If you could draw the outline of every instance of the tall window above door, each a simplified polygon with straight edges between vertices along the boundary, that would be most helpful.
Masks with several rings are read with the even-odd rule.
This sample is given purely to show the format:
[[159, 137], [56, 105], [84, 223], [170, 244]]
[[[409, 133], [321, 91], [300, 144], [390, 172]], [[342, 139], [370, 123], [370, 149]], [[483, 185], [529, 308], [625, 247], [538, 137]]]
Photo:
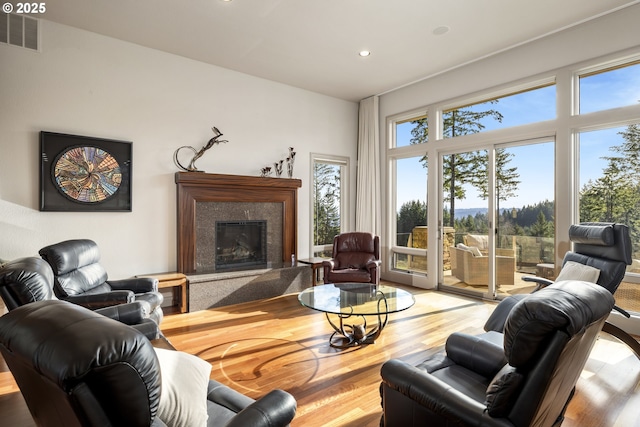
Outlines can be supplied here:
[[421, 115], [404, 120], [399, 120], [395, 122], [395, 147], [404, 147], [415, 144], [419, 144], [428, 142], [428, 120], [426, 115]]
[[311, 154], [312, 164], [311, 170], [312, 178], [311, 209], [313, 224], [310, 242], [312, 242], [311, 255], [317, 257], [331, 257], [333, 240], [336, 235], [346, 230], [347, 207], [346, 199], [348, 201], [347, 188], [349, 158], [344, 157], [316, 154]]
[[608, 66], [584, 71], [578, 75], [579, 103], [579, 113], [583, 114], [637, 104], [640, 100], [640, 60], [623, 64], [614, 64]]
[[555, 99], [556, 89], [554, 82], [545, 82], [525, 89], [512, 91], [495, 97], [489, 97], [443, 110], [443, 137], [446, 139], [495, 129], [499, 129], [553, 119], [556, 117]]

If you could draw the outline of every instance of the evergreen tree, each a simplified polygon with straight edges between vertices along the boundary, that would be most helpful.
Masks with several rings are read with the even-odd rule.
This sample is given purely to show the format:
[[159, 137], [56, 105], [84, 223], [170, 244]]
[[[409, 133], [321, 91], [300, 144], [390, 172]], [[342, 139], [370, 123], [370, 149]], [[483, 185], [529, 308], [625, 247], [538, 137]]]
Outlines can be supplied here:
[[[471, 184], [477, 187], [482, 192], [481, 186], [486, 184], [486, 177], [483, 185], [483, 172], [486, 176], [486, 169], [482, 170], [486, 163], [486, 152], [472, 151], [444, 156], [443, 173], [443, 188], [445, 201], [449, 202], [449, 226], [454, 226], [455, 210], [455, 201], [466, 198], [465, 184]], [[503, 117], [501, 113], [493, 109], [477, 112], [468, 107], [448, 111], [443, 114], [443, 132], [445, 139], [480, 132], [485, 126], [481, 123], [482, 119], [489, 117], [501, 122]], [[414, 126], [411, 131], [412, 137], [409, 143], [416, 144], [428, 142], [428, 118], [424, 117], [412, 122]], [[427, 155], [422, 158], [423, 166], [427, 168]], [[499, 101], [495, 100], [489, 103], [494, 104]]]
[[544, 213], [541, 211], [539, 211], [536, 222], [531, 226], [530, 235], [538, 237], [553, 237], [554, 231], [553, 222], [547, 220]]
[[336, 166], [324, 163], [314, 163], [314, 178], [313, 182], [314, 208], [314, 245], [330, 244], [333, 240], [334, 236], [340, 233], [340, 212], [339, 208], [340, 196], [340, 173], [335, 171]]
[[408, 237], [415, 226], [426, 225], [427, 215], [427, 207], [426, 203], [418, 200], [415, 200], [404, 203], [399, 210], [397, 218], [397, 244], [400, 246], [406, 246], [408, 241]]
[[622, 144], [611, 147], [611, 151], [617, 155], [603, 157], [607, 162], [607, 166], [603, 169], [602, 176], [595, 180], [587, 182], [580, 191], [580, 221], [593, 221], [616, 222], [624, 223], [630, 227], [635, 252], [640, 251], [640, 125], [634, 124], [628, 126], [625, 131], [619, 132], [623, 139]]
[[[500, 212], [500, 201], [504, 201], [517, 195], [518, 185], [522, 182], [518, 179], [520, 176], [516, 167], [510, 167], [508, 166], [514, 156], [515, 155], [503, 148], [497, 148], [495, 154], [496, 189], [497, 211]], [[487, 162], [483, 163], [484, 173], [480, 174], [480, 179], [476, 186], [480, 191], [481, 197], [486, 200], [488, 197], [488, 174], [486, 168]]]

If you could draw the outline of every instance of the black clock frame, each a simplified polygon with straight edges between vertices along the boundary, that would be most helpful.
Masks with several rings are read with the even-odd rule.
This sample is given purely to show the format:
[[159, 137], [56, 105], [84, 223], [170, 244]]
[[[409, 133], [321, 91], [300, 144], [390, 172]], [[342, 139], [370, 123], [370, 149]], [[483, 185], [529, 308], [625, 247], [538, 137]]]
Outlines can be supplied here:
[[[132, 212], [132, 142], [50, 132], [40, 131], [40, 211], [57, 211], [76, 212], [99, 211]], [[64, 194], [59, 188], [53, 175], [53, 169], [57, 160], [61, 154], [75, 147], [94, 147], [102, 149], [112, 155], [118, 163], [122, 174], [122, 180], [117, 191], [105, 200], [94, 202], [85, 202], [76, 200]]]

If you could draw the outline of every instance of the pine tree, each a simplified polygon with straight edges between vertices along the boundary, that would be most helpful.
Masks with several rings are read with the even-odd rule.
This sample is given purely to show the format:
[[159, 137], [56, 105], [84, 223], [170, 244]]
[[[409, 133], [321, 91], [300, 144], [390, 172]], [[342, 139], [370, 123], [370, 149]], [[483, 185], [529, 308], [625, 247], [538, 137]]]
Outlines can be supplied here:
[[[472, 151], [444, 156], [443, 173], [443, 184], [444, 200], [449, 202], [449, 226], [453, 227], [455, 222], [455, 201], [466, 198], [465, 184], [470, 184], [476, 187], [481, 192], [486, 191], [486, 161], [487, 155], [485, 151]], [[501, 123], [503, 117], [501, 113], [493, 109], [478, 112], [466, 107], [448, 111], [443, 114], [443, 133], [445, 138], [452, 138], [464, 135], [478, 133], [485, 127], [481, 122], [485, 117], [490, 117]], [[428, 142], [428, 119], [425, 117], [411, 122], [415, 125], [411, 131], [412, 137], [409, 143], [416, 144]], [[425, 168], [427, 168], [427, 157], [426, 154], [421, 160]], [[489, 103], [494, 104], [499, 101], [495, 100]]]
[[406, 246], [407, 244], [409, 234], [413, 230], [415, 226], [426, 225], [427, 215], [427, 207], [426, 203], [418, 200], [415, 200], [404, 203], [399, 210], [397, 218], [397, 244], [400, 246]]
[[340, 173], [335, 173], [335, 166], [324, 163], [314, 163], [314, 178], [313, 182], [314, 208], [314, 245], [328, 244], [332, 242], [335, 235], [339, 234], [340, 230], [340, 212], [339, 208], [340, 196]]

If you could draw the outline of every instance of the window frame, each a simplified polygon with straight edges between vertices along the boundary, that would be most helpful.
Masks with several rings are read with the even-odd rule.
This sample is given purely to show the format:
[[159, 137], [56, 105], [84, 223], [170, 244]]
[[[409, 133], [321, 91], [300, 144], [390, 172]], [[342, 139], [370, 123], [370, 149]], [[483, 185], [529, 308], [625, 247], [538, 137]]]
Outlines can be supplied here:
[[332, 251], [332, 244], [319, 245], [315, 245], [314, 236], [315, 223], [314, 218], [315, 201], [313, 192], [314, 184], [314, 167], [316, 163], [331, 164], [329, 165], [340, 166], [340, 231], [341, 233], [349, 230], [349, 203], [350, 197], [349, 193], [350, 157], [316, 153], [310, 153], [310, 195], [309, 199], [310, 209], [310, 222], [311, 224], [309, 237], [310, 247], [310, 257], [315, 257], [317, 252]]
[[[395, 178], [394, 159], [412, 156], [420, 150], [429, 157], [429, 169], [431, 177], [428, 181], [427, 200], [433, 200], [440, 188], [438, 165], [435, 161], [443, 151], [485, 146], [490, 142], [493, 146], [508, 141], [555, 137], [556, 145], [555, 171], [556, 177], [555, 192], [556, 208], [556, 265], [560, 265], [562, 256], [568, 247], [567, 234], [570, 225], [579, 219], [577, 164], [579, 154], [576, 135], [583, 131], [635, 123], [640, 120], [640, 104], [619, 107], [580, 115], [577, 111], [579, 104], [579, 75], [625, 66], [640, 61], [640, 48], [636, 48], [584, 61], [519, 80], [506, 83], [496, 87], [443, 101], [425, 105], [407, 112], [387, 115], [385, 121], [387, 139], [384, 157], [386, 175], [384, 193], [389, 202], [395, 200]], [[442, 112], [465, 105], [474, 104], [554, 82], [556, 86], [556, 115], [554, 119], [492, 130], [443, 140], [442, 135]], [[429, 118], [429, 143], [395, 147], [395, 131], [397, 122], [402, 122], [426, 114]], [[383, 264], [383, 278], [409, 284], [416, 285], [416, 278], [408, 274], [390, 270], [394, 246], [389, 244], [383, 257], [389, 262]], [[393, 203], [387, 203], [384, 240], [392, 242], [395, 237], [395, 214]], [[439, 228], [437, 203], [430, 203], [427, 215], [429, 229]], [[423, 282], [425, 288], [434, 288], [439, 284], [435, 274]], [[436, 247], [440, 242], [438, 233], [430, 233], [428, 247]], [[438, 267], [438, 262], [432, 254], [428, 261], [429, 270]], [[636, 283], [637, 278], [629, 274], [623, 280]], [[433, 255], [439, 251], [430, 251]]]

